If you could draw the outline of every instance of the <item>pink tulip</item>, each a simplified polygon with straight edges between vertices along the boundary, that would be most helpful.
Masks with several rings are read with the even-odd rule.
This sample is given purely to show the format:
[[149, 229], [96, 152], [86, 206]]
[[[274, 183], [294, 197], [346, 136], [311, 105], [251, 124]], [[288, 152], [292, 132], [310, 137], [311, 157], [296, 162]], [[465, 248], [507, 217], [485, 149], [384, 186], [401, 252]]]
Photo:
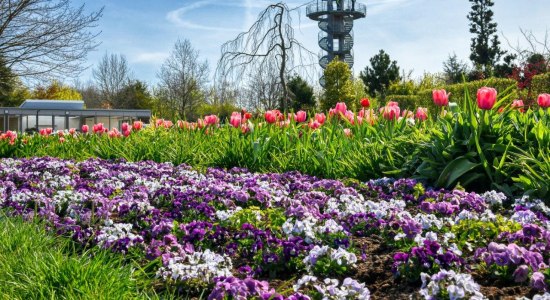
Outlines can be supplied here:
[[60, 130], [59, 131], [58, 129], [57, 134], [59, 137], [63, 137], [64, 135], [64, 131]]
[[344, 115], [346, 114], [347, 108], [346, 104], [344, 102], [340, 102], [336, 104], [335, 108], [334, 108], [336, 112], [341, 114]]
[[315, 119], [320, 125], [324, 124], [325, 120], [326, 122], [326, 117], [324, 113], [318, 113], [316, 114], [315, 115]]
[[382, 112], [384, 118], [388, 120], [395, 120], [399, 117], [400, 113], [400, 109], [397, 102], [390, 101], [385, 107], [381, 108], [381, 114]]
[[82, 125], [81, 132], [85, 134], [89, 132], [89, 126], [87, 125]]
[[350, 135], [352, 134], [350, 129], [349, 128], [345, 128], [344, 130], [343, 128], [344, 134], [348, 137], [352, 136]]
[[355, 120], [355, 114], [351, 111], [347, 110], [349, 111], [346, 111], [344, 115], [348, 121], [352, 124], [354, 124]]
[[419, 120], [424, 121], [426, 120], [428, 116], [427, 115], [427, 108], [419, 107], [418, 106], [417, 111], [415, 117]]
[[155, 124], [156, 126], [157, 127], [161, 127], [164, 123], [164, 119], [157, 119]]
[[495, 104], [496, 100], [497, 92], [494, 88], [484, 87], [481, 88], [477, 90], [477, 104], [480, 109], [485, 110], [491, 110]]
[[301, 123], [301, 122], [305, 122], [307, 119], [307, 113], [305, 111], [301, 110], [296, 113], [296, 119], [295, 117], [296, 122]]
[[439, 90], [433, 90], [432, 92], [433, 100], [436, 106], [447, 106], [449, 102], [448, 98], [449, 98], [450, 93], [447, 94], [445, 90], [443, 89]]
[[129, 127], [129, 124], [125, 122], [126, 123], [122, 123], [121, 128], [122, 131], [125, 132], [123, 131], [128, 131]]
[[128, 137], [131, 133], [131, 131], [129, 130], [125, 130], [127, 131], [123, 131], [123, 135], [126, 137]]
[[43, 136], [47, 136], [48, 134], [47, 135], [46, 129], [40, 129], [39, 132], [40, 135]]
[[308, 125], [310, 128], [314, 130], [319, 128], [322, 124], [318, 121], [316, 120], [312, 120]]
[[278, 118], [278, 115], [276, 110], [268, 110], [270, 111], [266, 111], [264, 117], [266, 122], [272, 124], [276, 122]]
[[233, 112], [230, 118], [230, 123], [233, 127], [238, 128], [240, 127], [241, 123], [241, 113], [237, 112]]
[[215, 115], [204, 116], [204, 121], [206, 124], [207, 125], [215, 125], [219, 123], [219, 118]]
[[241, 127], [241, 132], [244, 134], [248, 133], [249, 131], [250, 133], [250, 129], [248, 125], [246, 124], [242, 124]]
[[49, 135], [52, 133], [53, 129], [51, 128], [46, 128], [46, 132], [48, 136]]
[[162, 125], [164, 126], [162, 127], [169, 128], [173, 126], [173, 122], [169, 120], [165, 120]]
[[70, 128], [69, 130], [69, 134], [74, 135], [76, 133], [76, 129], [74, 128]]
[[60, 143], [64, 143], [65, 142], [65, 138], [63, 137], [59, 137], [59, 141]]
[[133, 128], [133, 130], [137, 131], [141, 130], [143, 126], [143, 122], [139, 121], [134, 121], [132, 126]]
[[540, 107], [545, 108], [550, 107], [550, 94], [546, 94], [546, 93], [544, 94], [540, 94], [538, 97], [537, 102]]
[[520, 108], [524, 106], [524, 104], [522, 100], [515, 99], [517, 100], [513, 100], [511, 107], [514, 108]]
[[414, 113], [411, 111], [406, 109], [402, 111], [402, 117], [405, 118], [412, 118], [414, 117]]

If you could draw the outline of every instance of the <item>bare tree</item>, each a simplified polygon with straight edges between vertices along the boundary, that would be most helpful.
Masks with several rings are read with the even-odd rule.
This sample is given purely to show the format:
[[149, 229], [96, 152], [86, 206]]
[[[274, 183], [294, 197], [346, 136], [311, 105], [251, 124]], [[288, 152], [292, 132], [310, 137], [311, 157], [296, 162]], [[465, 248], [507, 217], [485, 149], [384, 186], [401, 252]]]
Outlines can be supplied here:
[[92, 32], [102, 14], [103, 9], [88, 14], [84, 12], [84, 4], [77, 8], [73, 8], [69, 0], [0, 0], [0, 56], [4, 58], [6, 64], [15, 75], [30, 78], [37, 78], [45, 75], [54, 76], [76, 76], [85, 68], [82, 64], [88, 53], [99, 45], [95, 40], [99, 32]]
[[279, 83], [279, 79], [276, 66], [269, 65], [264, 69], [259, 69], [252, 72], [244, 81], [248, 84], [242, 88], [243, 94], [243, 98], [240, 105], [254, 111], [260, 111], [274, 109], [278, 107], [283, 96], [283, 91], [282, 87]]
[[546, 30], [544, 36], [537, 38], [531, 30], [521, 29], [520, 27], [520, 31], [524, 39], [527, 43], [527, 47], [522, 47], [518, 41], [516, 46], [512, 45], [510, 41], [505, 37], [504, 37], [507, 42], [509, 46], [515, 53], [519, 62], [525, 62], [529, 60], [533, 55], [538, 54], [542, 55], [544, 57], [547, 64], [546, 67], [550, 67], [550, 38], [548, 30]]
[[115, 96], [125, 87], [131, 82], [131, 74], [126, 57], [124, 55], [110, 54], [105, 53], [105, 54], [97, 65], [92, 71], [93, 76], [104, 101], [109, 107], [115, 107]]
[[199, 61], [199, 52], [193, 48], [191, 44], [187, 39], [177, 41], [172, 52], [161, 67], [158, 77], [160, 79], [159, 86], [159, 92], [164, 101], [167, 101], [169, 105], [176, 113], [180, 117], [191, 119], [194, 115], [195, 110], [200, 103], [204, 101], [204, 91], [208, 76], [208, 61]]
[[222, 45], [222, 54], [217, 67], [217, 80], [228, 80], [244, 84], [242, 79], [253, 70], [263, 70], [276, 66], [278, 81], [282, 94], [279, 105], [284, 110], [288, 109], [289, 93], [286, 84], [287, 75], [297, 72], [298, 67], [312, 67], [316, 66], [315, 55], [294, 38], [294, 30], [292, 24], [291, 9], [285, 4], [281, 2], [276, 4], [272, 4], [262, 11], [257, 19], [248, 31], [241, 33], [233, 40], [227, 42]]

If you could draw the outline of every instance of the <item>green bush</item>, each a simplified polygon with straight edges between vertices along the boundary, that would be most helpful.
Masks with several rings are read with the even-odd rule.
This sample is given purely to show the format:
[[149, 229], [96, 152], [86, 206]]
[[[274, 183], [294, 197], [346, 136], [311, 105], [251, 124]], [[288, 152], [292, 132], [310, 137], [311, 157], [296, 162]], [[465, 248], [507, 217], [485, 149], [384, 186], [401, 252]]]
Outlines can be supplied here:
[[535, 102], [533, 103], [536, 103], [536, 99], [539, 94], [546, 93], [550, 93], [550, 73], [544, 73], [546, 74], [542, 74], [534, 76], [532, 80], [531, 87], [531, 92], [533, 98], [534, 96]]
[[420, 97], [416, 95], [390, 95], [386, 96], [387, 101], [394, 101], [398, 102], [401, 109], [415, 110], [418, 107], [424, 105], [420, 105]]

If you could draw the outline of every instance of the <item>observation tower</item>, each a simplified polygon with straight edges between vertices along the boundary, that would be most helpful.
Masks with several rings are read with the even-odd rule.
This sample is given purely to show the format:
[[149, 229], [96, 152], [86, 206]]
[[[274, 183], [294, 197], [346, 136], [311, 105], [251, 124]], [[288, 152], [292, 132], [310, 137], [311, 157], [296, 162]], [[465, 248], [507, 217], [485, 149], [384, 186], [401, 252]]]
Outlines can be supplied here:
[[[354, 61], [352, 48], [354, 43], [353, 36], [353, 22], [357, 19], [366, 17], [366, 5], [359, 3], [355, 0], [315, 0], [305, 8], [307, 17], [315, 21], [318, 21], [318, 25], [321, 30], [318, 36], [318, 44], [322, 50], [320, 55], [319, 64], [324, 69], [336, 56], [340, 60], [346, 62], [351, 69], [353, 67]], [[320, 77], [320, 84], [324, 87], [324, 77]]]

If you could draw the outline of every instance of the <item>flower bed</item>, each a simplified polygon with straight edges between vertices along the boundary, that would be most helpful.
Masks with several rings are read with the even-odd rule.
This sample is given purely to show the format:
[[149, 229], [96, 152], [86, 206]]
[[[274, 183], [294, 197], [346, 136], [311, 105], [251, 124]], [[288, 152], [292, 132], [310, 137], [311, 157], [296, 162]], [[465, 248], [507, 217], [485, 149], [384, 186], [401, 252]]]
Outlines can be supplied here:
[[550, 275], [549, 261], [550, 253], [549, 208], [542, 202], [525, 198], [512, 200], [499, 193], [489, 192], [482, 195], [456, 190], [431, 190], [411, 179], [379, 179], [362, 183], [320, 179], [295, 172], [280, 174], [252, 174], [243, 169], [209, 169], [202, 174], [185, 165], [175, 166], [169, 163], [111, 161], [96, 159], [79, 162], [50, 158], [0, 159], [0, 207], [11, 214], [43, 219], [51, 229], [78, 242], [84, 247], [97, 246], [110, 249], [141, 261], [158, 281], [159, 291], [166, 289], [182, 293], [203, 293], [210, 299], [237, 297], [265, 299], [362, 299], [370, 297], [408, 297], [412, 293], [429, 297], [436, 295], [457, 299], [461, 296], [531, 296], [545, 293]]

